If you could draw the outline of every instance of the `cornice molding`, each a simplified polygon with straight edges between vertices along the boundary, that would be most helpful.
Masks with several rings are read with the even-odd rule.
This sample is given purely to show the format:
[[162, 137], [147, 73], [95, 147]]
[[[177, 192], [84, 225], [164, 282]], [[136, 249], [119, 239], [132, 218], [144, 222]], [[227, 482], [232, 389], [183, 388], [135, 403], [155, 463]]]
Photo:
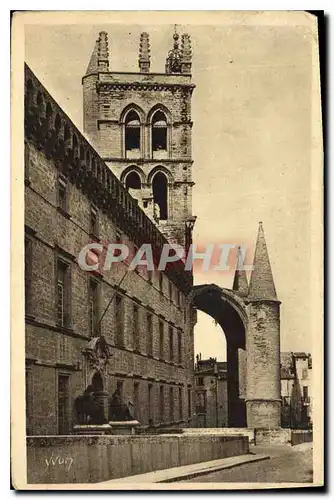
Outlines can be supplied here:
[[191, 95], [196, 85], [189, 83], [169, 83], [131, 82], [102, 82], [96, 81], [96, 89], [97, 93], [104, 92], [108, 92], [111, 88], [121, 90], [129, 90], [158, 91], [162, 91], [169, 90], [173, 92], [180, 90], [184, 93]]
[[108, 157], [103, 157], [102, 160], [106, 162], [124, 163], [130, 165], [137, 165], [150, 164], [163, 165], [168, 163], [172, 164], [185, 163], [191, 165], [194, 163], [194, 160], [185, 158], [173, 159], [164, 159], [160, 160], [148, 158], [130, 158]]

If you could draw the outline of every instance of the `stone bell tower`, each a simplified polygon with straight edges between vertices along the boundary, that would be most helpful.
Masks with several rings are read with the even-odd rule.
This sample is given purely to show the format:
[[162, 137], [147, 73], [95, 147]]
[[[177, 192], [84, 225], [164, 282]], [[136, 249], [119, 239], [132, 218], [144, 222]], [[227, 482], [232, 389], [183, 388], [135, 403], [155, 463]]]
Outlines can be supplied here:
[[170, 242], [188, 245], [194, 220], [192, 213], [192, 166], [191, 135], [192, 131], [191, 108], [191, 99], [194, 85], [191, 81], [192, 54], [190, 37], [187, 33], [181, 36], [175, 31], [173, 37], [173, 45], [167, 56], [164, 73], [150, 72], [150, 43], [148, 33], [142, 33], [139, 42], [138, 72], [117, 72], [110, 69], [109, 60], [108, 36], [106, 32], [100, 33], [83, 80], [84, 122], [84, 131], [100, 155], [125, 186]]

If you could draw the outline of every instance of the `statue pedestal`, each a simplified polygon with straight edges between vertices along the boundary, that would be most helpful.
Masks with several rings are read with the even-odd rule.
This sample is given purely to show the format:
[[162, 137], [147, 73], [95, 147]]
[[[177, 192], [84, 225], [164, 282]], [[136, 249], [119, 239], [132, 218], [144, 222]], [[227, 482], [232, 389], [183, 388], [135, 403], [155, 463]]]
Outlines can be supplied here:
[[100, 409], [101, 413], [102, 421], [106, 422], [108, 419], [108, 392], [104, 391], [97, 391], [99, 392], [95, 392], [95, 400]]
[[111, 434], [118, 435], [133, 435], [135, 434], [135, 430], [138, 425], [140, 425], [138, 421], [136, 420], [133, 420], [129, 421], [109, 421], [108, 425], [110, 426], [111, 430]]
[[111, 428], [109, 424], [102, 424], [98, 425], [92, 424], [83, 424], [79, 425], [74, 425], [73, 430], [74, 434], [87, 435], [102, 435], [111, 434]]

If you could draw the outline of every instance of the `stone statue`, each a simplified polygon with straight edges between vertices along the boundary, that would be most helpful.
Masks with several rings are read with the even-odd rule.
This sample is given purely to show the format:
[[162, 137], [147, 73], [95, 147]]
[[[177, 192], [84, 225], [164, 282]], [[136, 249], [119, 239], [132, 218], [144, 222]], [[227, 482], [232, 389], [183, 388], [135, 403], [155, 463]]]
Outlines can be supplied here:
[[85, 425], [89, 424], [94, 425], [99, 425], [105, 423], [103, 416], [103, 410], [96, 400], [93, 386], [89, 385], [85, 390], [83, 394], [79, 395], [75, 400], [75, 411], [76, 409], [78, 423], [81, 425]]
[[132, 405], [130, 401], [128, 403], [124, 403], [123, 399], [121, 395], [121, 391], [119, 387], [117, 387], [110, 399], [109, 406], [109, 421], [131, 421], [136, 419], [133, 414]]

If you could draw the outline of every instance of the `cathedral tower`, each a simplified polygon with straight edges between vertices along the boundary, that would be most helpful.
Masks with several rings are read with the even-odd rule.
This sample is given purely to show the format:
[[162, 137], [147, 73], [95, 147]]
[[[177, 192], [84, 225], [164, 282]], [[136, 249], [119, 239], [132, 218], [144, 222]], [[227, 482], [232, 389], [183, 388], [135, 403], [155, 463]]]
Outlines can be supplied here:
[[192, 58], [190, 38], [188, 34], [183, 34], [180, 41], [180, 35], [175, 31], [173, 37], [173, 45], [167, 56], [164, 73], [150, 73], [150, 42], [148, 33], [142, 33], [139, 42], [139, 72], [115, 72], [109, 68], [109, 57], [108, 36], [106, 32], [100, 33], [83, 80], [84, 120], [84, 131], [100, 155], [159, 228], [169, 241], [187, 246], [190, 241], [194, 218], [192, 214], [192, 169], [191, 134], [192, 130], [191, 111], [191, 99], [194, 86], [191, 81], [191, 70]]

